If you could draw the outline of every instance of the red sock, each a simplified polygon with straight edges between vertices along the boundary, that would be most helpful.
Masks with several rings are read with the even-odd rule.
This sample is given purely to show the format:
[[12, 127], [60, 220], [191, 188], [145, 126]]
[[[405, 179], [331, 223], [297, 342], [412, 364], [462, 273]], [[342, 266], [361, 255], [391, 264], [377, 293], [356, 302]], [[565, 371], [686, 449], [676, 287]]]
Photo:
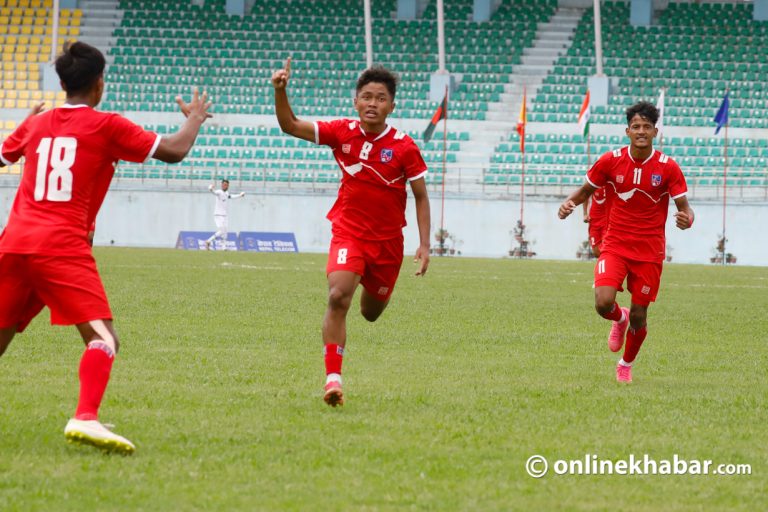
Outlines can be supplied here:
[[645, 326], [635, 330], [631, 328], [628, 329], [624, 353], [622, 358], [625, 362], [630, 363], [634, 361], [647, 335], [647, 327]]
[[98, 412], [109, 378], [114, 358], [111, 348], [100, 340], [89, 343], [82, 357], [79, 370], [80, 386], [80, 393], [75, 418], [81, 420], [98, 420]]
[[324, 356], [326, 371], [327, 375], [332, 373], [341, 374], [341, 371], [343, 359], [344, 348], [336, 344], [328, 344], [324, 346]]
[[613, 307], [610, 312], [606, 313], [607, 314], [601, 315], [605, 318], [616, 322], [620, 321], [622, 316], [622, 312], [620, 307], [618, 303], [614, 302]]

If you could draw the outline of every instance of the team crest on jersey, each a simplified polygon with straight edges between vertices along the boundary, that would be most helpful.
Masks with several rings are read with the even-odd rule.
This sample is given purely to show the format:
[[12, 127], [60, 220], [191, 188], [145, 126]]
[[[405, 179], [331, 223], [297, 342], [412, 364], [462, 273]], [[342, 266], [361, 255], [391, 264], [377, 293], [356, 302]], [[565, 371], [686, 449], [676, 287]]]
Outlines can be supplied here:
[[343, 144], [342, 147], [342, 152], [345, 154], [349, 154], [351, 151], [351, 144]]
[[656, 187], [660, 185], [661, 185], [662, 179], [662, 175], [658, 174], [652, 174], [651, 179], [652, 186]]
[[380, 154], [380, 158], [381, 162], [386, 163], [391, 161], [393, 157], [393, 150], [391, 149], [382, 149]]
[[624, 176], [622, 175], [617, 175], [616, 177], [616, 181], [619, 185], [620, 184], [624, 182]]

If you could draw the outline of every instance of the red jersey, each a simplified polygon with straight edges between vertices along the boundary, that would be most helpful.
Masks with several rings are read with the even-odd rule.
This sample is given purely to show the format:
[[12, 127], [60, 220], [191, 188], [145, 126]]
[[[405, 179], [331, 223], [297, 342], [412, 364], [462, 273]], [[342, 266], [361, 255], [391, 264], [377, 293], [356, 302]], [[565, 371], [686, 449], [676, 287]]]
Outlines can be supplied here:
[[118, 160], [137, 162], [145, 161], [153, 155], [161, 137], [116, 114], [98, 112], [84, 105], [66, 105], [26, 119], [0, 146], [0, 159], [8, 166], [24, 156], [25, 162], [21, 182], [5, 229], [0, 236], [0, 252], [21, 254], [74, 255], [90, 254], [91, 249], [86, 236], [104, 199]]
[[597, 228], [604, 227], [607, 225], [611, 204], [611, 199], [614, 194], [613, 188], [604, 186], [595, 191], [590, 198], [589, 213], [590, 225]]
[[405, 214], [407, 193], [406, 182], [421, 178], [427, 173], [427, 167], [415, 142], [405, 133], [388, 125], [381, 134], [366, 134], [357, 120], [342, 119], [329, 122], [315, 122], [315, 143], [331, 146], [335, 158], [343, 172], [337, 200], [326, 217], [332, 222], [334, 230], [367, 240], [386, 240], [402, 236], [402, 228], [406, 225]]
[[604, 154], [587, 173], [587, 181], [594, 187], [611, 187], [614, 192], [607, 230], [601, 252], [611, 252], [632, 260], [655, 262], [663, 262], [665, 255], [665, 226], [668, 214], [669, 201], [688, 194], [686, 182], [679, 165], [667, 155], [654, 150], [644, 162], [635, 161], [629, 154], [629, 148], [625, 147]]

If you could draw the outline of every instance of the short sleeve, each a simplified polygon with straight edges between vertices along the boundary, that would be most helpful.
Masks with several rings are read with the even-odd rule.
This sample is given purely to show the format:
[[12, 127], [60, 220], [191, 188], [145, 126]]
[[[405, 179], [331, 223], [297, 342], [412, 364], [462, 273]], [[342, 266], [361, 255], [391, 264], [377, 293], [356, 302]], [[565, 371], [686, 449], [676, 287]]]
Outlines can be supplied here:
[[318, 121], [314, 122], [315, 130], [315, 143], [321, 145], [325, 145], [335, 149], [339, 144], [339, 139], [338, 134], [342, 128], [348, 129], [349, 120], [340, 119], [328, 122], [324, 121]]
[[589, 184], [596, 188], [601, 188], [607, 183], [608, 177], [608, 171], [610, 168], [610, 160], [616, 158], [612, 152], [607, 152], [599, 158], [588, 172], [587, 171], [586, 179]]
[[115, 160], [123, 160], [131, 162], [145, 162], [153, 156], [161, 140], [160, 136], [152, 132], [144, 130], [142, 127], [119, 115], [113, 115], [110, 121], [111, 132], [110, 135], [110, 143], [113, 156]]
[[667, 164], [670, 168], [669, 170], [670, 174], [669, 178], [669, 189], [670, 197], [673, 199], [683, 196], [687, 194], [687, 183], [680, 167], [675, 161], [670, 159]]
[[0, 144], [0, 161], [2, 161], [4, 165], [9, 166], [15, 163], [23, 156], [26, 145], [25, 140], [29, 124], [29, 118], [20, 125], [4, 140]]
[[425, 162], [417, 145], [411, 140], [409, 145], [404, 164], [405, 168], [405, 174], [408, 181], [413, 181], [424, 177], [428, 171], [428, 167]]

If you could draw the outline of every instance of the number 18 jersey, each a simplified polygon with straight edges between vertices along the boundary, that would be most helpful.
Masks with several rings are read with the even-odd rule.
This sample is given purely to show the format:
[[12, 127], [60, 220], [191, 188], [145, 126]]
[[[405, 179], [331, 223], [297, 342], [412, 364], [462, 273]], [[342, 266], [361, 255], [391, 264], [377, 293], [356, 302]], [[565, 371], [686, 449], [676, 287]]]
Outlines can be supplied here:
[[25, 161], [21, 182], [5, 229], [0, 236], [0, 253], [60, 255], [76, 255], [91, 254], [86, 235], [104, 199], [118, 160], [141, 162], [151, 158], [160, 142], [160, 135], [147, 131], [120, 115], [99, 112], [85, 105], [66, 105], [26, 119], [0, 146], [0, 158], [5, 165], [9, 165], [24, 157]]

